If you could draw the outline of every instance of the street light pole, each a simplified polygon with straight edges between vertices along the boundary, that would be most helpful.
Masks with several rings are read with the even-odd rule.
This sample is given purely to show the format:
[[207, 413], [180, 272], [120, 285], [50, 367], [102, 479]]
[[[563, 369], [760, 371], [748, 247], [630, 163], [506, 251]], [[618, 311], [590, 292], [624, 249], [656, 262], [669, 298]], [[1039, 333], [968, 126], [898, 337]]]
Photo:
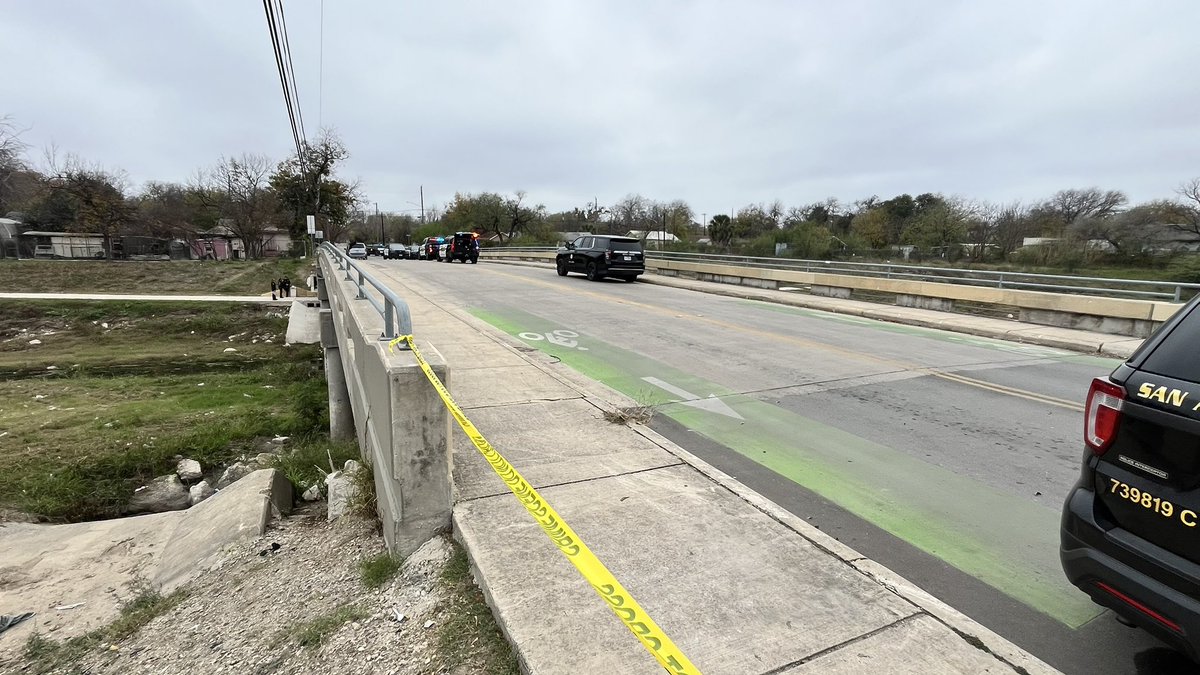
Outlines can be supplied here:
[[385, 238], [384, 227], [384, 223], [379, 211], [378, 203], [374, 201], [377, 218], [379, 219], [380, 227], [381, 231], [380, 242], [382, 244], [386, 243]]
[[425, 223], [425, 213], [423, 195], [423, 185], [419, 186], [420, 196], [421, 220], [421, 224], [424, 225]]

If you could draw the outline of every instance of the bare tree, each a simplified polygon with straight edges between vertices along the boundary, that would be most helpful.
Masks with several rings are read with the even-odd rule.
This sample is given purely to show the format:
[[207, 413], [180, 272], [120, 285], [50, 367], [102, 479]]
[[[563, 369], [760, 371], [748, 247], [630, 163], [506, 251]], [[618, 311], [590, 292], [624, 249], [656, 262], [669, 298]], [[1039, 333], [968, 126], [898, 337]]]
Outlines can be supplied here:
[[536, 219], [537, 211], [522, 205], [522, 201], [526, 198], [527, 194], [524, 190], [517, 190], [514, 198], [504, 200], [504, 206], [507, 217], [508, 231], [506, 236], [501, 236], [501, 242], [510, 241], [531, 222]]
[[993, 243], [997, 245], [1000, 255], [1006, 257], [1022, 245], [1026, 237], [1036, 235], [1038, 225], [1031, 216], [1029, 207], [1018, 202], [1013, 202], [996, 208], [992, 215]]
[[0, 117], [0, 216], [4, 215], [12, 206], [13, 194], [15, 190], [14, 179], [16, 175], [26, 169], [23, 155], [28, 145], [19, 139], [23, 130], [17, 129], [15, 124], [9, 116]]
[[1200, 178], [1194, 178], [1178, 186], [1176, 191], [1183, 201], [1173, 203], [1171, 209], [1160, 209], [1166, 223], [1174, 229], [1200, 236]]
[[271, 215], [277, 211], [277, 199], [269, 183], [274, 164], [263, 155], [244, 154], [239, 158], [222, 158], [217, 165], [206, 171], [198, 171], [194, 187], [206, 205], [216, 210], [228, 226], [234, 236], [242, 240], [248, 259], [262, 258], [265, 247], [264, 235]]
[[134, 210], [126, 200], [128, 180], [123, 172], [106, 170], [98, 164], [90, 163], [73, 154], [60, 159], [55, 148], [51, 147], [45, 152], [50, 176], [47, 182], [48, 188], [66, 195], [74, 207], [76, 218], [75, 226], [82, 232], [98, 234], [102, 236], [106, 259], [113, 260], [113, 240], [134, 216]]
[[648, 219], [649, 201], [639, 194], [629, 194], [612, 207], [613, 218], [609, 223], [618, 225], [626, 231], [637, 229]]
[[1061, 228], [1067, 228], [1080, 219], [1101, 219], [1110, 217], [1118, 213], [1128, 200], [1124, 193], [1114, 190], [1105, 191], [1095, 187], [1090, 188], [1061, 190], [1043, 204], [1043, 208], [1054, 213], [1060, 222]]

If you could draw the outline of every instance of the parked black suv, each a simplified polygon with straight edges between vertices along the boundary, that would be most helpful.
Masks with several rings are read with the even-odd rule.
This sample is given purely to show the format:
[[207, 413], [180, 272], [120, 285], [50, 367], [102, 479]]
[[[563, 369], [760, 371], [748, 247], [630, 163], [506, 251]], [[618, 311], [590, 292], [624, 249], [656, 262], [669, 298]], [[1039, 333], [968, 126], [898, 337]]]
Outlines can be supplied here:
[[457, 232], [451, 237], [447, 238], [448, 243], [445, 261], [450, 262], [457, 260], [464, 262], [477, 263], [479, 255], [479, 242], [476, 234], [472, 232]]
[[584, 235], [558, 249], [556, 257], [557, 274], [564, 277], [570, 272], [580, 272], [585, 274], [589, 280], [599, 281], [608, 276], [619, 278], [631, 283], [645, 271], [643, 247], [640, 240], [628, 237], [601, 235]]
[[1060, 556], [1067, 578], [1099, 604], [1200, 660], [1200, 352], [1200, 300], [1198, 296], [1181, 309], [1108, 376], [1094, 379], [1085, 403], [1085, 450], [1081, 476], [1065, 502], [1062, 519]]

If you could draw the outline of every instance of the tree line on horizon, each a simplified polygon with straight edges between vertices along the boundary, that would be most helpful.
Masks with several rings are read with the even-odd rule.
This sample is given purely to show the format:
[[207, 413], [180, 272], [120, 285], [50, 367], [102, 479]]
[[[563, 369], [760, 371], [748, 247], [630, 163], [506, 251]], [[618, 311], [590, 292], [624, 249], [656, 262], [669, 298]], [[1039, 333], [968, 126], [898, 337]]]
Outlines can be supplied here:
[[[701, 219], [684, 200], [659, 201], [634, 193], [606, 206], [595, 201], [557, 213], [530, 202], [526, 191], [459, 193], [444, 207], [432, 204], [416, 216], [409, 212], [369, 212], [359, 185], [337, 176], [349, 153], [334, 131], [325, 129], [297, 155], [275, 162], [256, 154], [220, 158], [214, 165], [197, 170], [186, 183], [152, 181], [134, 190], [125, 174], [49, 148], [40, 167], [33, 166], [11, 118], [0, 118], [0, 214], [18, 215], [27, 229], [98, 233], [106, 238], [130, 234], [189, 241], [221, 224], [244, 242], [248, 258], [261, 257], [265, 232], [272, 226], [287, 230], [296, 241], [306, 237], [306, 215], [314, 213], [326, 239], [415, 243], [424, 237], [473, 230], [494, 243], [557, 243], [569, 232], [616, 233], [666, 231], [681, 240], [680, 248], [706, 248], [751, 255], [774, 255], [782, 243], [793, 257], [821, 258], [868, 253], [914, 252], [921, 258], [938, 257], [950, 260], [1007, 261], [1022, 252], [1030, 263], [1072, 266], [1102, 256], [1113, 262], [1143, 263], [1161, 254], [1200, 247], [1200, 177], [1179, 185], [1175, 198], [1131, 204], [1124, 192], [1093, 187], [1065, 189], [1037, 202], [999, 204], [932, 193], [867, 198], [848, 204], [834, 198], [788, 207], [780, 200], [745, 205], [735, 212]], [[1027, 254], [1021, 245], [1031, 237], [1046, 243]]]

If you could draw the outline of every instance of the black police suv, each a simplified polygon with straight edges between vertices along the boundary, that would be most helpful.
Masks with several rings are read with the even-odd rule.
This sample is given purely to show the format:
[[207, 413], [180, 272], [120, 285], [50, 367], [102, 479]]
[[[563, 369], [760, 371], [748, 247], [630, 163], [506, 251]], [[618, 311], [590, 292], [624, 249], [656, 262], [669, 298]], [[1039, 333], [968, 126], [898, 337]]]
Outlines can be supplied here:
[[1194, 660], [1200, 660], [1200, 349], [1200, 296], [1196, 297], [1153, 333], [1123, 365], [1092, 382], [1085, 404], [1085, 449], [1081, 476], [1065, 502], [1062, 519], [1060, 558], [1068, 579], [1098, 603], [1188, 654]]
[[448, 245], [446, 251], [445, 261], [450, 262], [457, 260], [464, 262], [477, 263], [479, 256], [479, 242], [476, 234], [472, 232], [457, 232], [447, 239]]
[[599, 235], [584, 235], [558, 249], [556, 256], [556, 267], [558, 275], [565, 276], [570, 272], [580, 272], [585, 274], [589, 280], [599, 281], [607, 277], [621, 278], [627, 282], [634, 282], [645, 270], [644, 253], [641, 241], [635, 238], [619, 236]]

